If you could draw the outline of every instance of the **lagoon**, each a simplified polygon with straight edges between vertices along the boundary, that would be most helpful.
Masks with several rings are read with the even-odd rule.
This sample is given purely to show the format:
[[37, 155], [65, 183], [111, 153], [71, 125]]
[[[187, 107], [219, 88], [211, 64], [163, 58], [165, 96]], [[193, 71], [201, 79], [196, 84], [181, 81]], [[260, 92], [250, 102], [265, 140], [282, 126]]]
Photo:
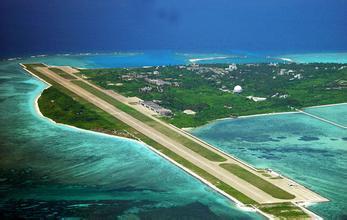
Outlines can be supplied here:
[[[343, 129], [318, 120], [300, 113], [283, 114], [232, 119], [218, 121], [198, 128], [192, 131], [192, 133], [226, 152], [236, 156], [256, 167], [263, 168], [270, 168], [295, 180], [331, 200], [331, 202], [323, 203], [310, 206], [311, 210], [328, 219], [342, 219], [347, 217], [347, 206], [346, 202], [347, 188], [346, 182], [347, 176], [347, 130]], [[320, 108], [312, 108], [306, 110], [311, 112], [319, 109], [319, 113], [334, 119], [338, 123], [343, 123], [344, 117], [347, 113], [347, 104], [343, 105]]]

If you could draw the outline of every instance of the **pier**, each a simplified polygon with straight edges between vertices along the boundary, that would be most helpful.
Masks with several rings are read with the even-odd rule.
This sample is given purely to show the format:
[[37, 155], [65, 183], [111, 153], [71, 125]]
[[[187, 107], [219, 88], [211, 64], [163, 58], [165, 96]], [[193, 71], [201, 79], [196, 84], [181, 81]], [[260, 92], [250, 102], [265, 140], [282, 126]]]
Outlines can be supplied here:
[[310, 117], [314, 118], [323, 122], [328, 123], [332, 125], [343, 129], [347, 129], [347, 127], [334, 122], [320, 117], [307, 112], [303, 111], [299, 109], [294, 109], [297, 111]]

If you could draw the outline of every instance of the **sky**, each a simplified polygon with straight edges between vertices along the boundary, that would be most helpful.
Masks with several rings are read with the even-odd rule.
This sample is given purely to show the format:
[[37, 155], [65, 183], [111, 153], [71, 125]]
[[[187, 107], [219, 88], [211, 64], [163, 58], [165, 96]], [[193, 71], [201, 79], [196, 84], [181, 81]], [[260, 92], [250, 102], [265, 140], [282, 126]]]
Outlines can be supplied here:
[[2, 0], [0, 4], [0, 56], [4, 57], [17, 55], [30, 54], [69, 52], [80, 52], [144, 50], [161, 50], [166, 49], [182, 51], [208, 51], [217, 52], [225, 50], [250, 51], [304, 52], [309, 51], [347, 51], [347, 1], [343, 0], [198, 0], [106, 0], [99, 1], [82, 0]]

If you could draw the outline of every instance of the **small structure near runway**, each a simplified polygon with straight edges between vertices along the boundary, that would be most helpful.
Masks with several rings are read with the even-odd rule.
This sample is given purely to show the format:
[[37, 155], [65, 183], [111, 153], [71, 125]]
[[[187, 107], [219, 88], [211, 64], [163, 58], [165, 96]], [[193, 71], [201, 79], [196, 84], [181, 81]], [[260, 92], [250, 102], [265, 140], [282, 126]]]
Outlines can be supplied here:
[[170, 116], [172, 115], [172, 111], [168, 109], [164, 108], [152, 101], [140, 101], [139, 103], [143, 106], [155, 112], [160, 115], [165, 116]]

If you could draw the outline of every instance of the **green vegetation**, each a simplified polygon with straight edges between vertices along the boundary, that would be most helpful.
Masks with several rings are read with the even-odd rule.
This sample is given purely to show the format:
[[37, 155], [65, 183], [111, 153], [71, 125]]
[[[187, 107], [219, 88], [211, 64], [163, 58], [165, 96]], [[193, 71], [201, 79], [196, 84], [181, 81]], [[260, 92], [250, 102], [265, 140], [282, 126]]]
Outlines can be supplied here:
[[113, 105], [119, 109], [127, 113], [137, 119], [142, 121], [143, 122], [150, 122], [154, 120], [151, 118], [141, 113], [135, 109], [117, 100], [101, 91], [96, 89], [93, 87], [87, 84], [82, 81], [76, 80], [77, 81], [73, 81], [73, 83], [90, 92], [100, 98], [104, 100]]
[[157, 130], [176, 141], [204, 157], [212, 161], [221, 162], [225, 161], [225, 158], [213, 152], [193, 141], [188, 138], [183, 136], [176, 132], [172, 132], [172, 130], [151, 118], [141, 113], [135, 109], [119, 101], [104, 93], [81, 81], [72, 81], [76, 84], [95, 95], [113, 105], [117, 108], [123, 111], [137, 119], [143, 122]]
[[[104, 128], [106, 129], [101, 131], [104, 132], [108, 129], [126, 129], [131, 136], [143, 142], [159, 151], [173, 160], [187, 168], [228, 194], [245, 204], [257, 204], [256, 202], [242, 193], [210, 174], [170, 150], [157, 142], [132, 128], [118, 120], [112, 121], [114, 117], [95, 106], [83, 100], [63, 87], [53, 81], [34, 69], [37, 65], [26, 64], [27, 69], [29, 70], [52, 85], [54, 86], [46, 90], [39, 99], [40, 107], [47, 108], [53, 108], [52, 110], [44, 109], [40, 109], [45, 116], [50, 117], [54, 120], [68, 123], [72, 125], [84, 128], [86, 121], [83, 121], [83, 117], [79, 117], [77, 113], [81, 111], [91, 116], [93, 123], [89, 127], [92, 131], [95, 128]], [[61, 117], [60, 112], [64, 109], [66, 104], [72, 107], [72, 108], [66, 116]], [[55, 100], [53, 105], [49, 104], [51, 100]], [[92, 118], [98, 114], [99, 119]], [[59, 100], [57, 100], [57, 96], [59, 96]], [[113, 125], [116, 127], [109, 127]], [[50, 115], [46, 115], [47, 112]]]
[[125, 137], [132, 138], [132, 137], [127, 131], [129, 127], [115, 118], [110, 116], [100, 109], [78, 97], [74, 96], [72, 97], [62, 92], [54, 87], [50, 87], [44, 91], [38, 101], [39, 107], [42, 114], [49, 118], [53, 119], [57, 122], [72, 125], [80, 128], [112, 134]]
[[[193, 66], [174, 66], [142, 68], [85, 69], [80, 74], [86, 77], [91, 81], [104, 88], [113, 90], [127, 96], [136, 96], [144, 100], [160, 100], [160, 105], [173, 111], [174, 116], [165, 120], [179, 127], [197, 127], [215, 119], [233, 116], [240, 116], [265, 113], [292, 111], [291, 107], [300, 108], [317, 105], [347, 102], [347, 68], [341, 64], [298, 64], [292, 63], [275, 65], [265, 64], [238, 64], [236, 70], [224, 70], [229, 66], [225, 64], [220, 64]], [[244, 91], [240, 94], [233, 94], [232, 91], [235, 85], [241, 85]], [[263, 97], [268, 99], [256, 102], [247, 98], [247, 96]], [[182, 112], [188, 108], [196, 112], [196, 115], [187, 115]], [[153, 83], [153, 79], [163, 80], [166, 84], [160, 85]], [[150, 91], [140, 89], [148, 87]]]
[[167, 156], [185, 167], [192, 171], [206, 180], [215, 186], [236, 199], [245, 204], [251, 204], [255, 205], [259, 204], [257, 203], [252, 199], [237, 190], [229, 185], [225, 183], [209, 173], [193, 164], [175, 153], [170, 150], [162, 145], [144, 135], [140, 134], [138, 134], [139, 139]]
[[[75, 80], [72, 82], [83, 88], [125, 112], [137, 119], [160, 131], [169, 137], [181, 143], [185, 146], [208, 159], [212, 161], [221, 162], [225, 161], [225, 158], [209, 150], [195, 142], [171, 130], [165, 126], [145, 115], [139, 112], [135, 109], [123, 103], [100, 91], [81, 81]], [[66, 93], [71, 96], [77, 96], [72, 93], [68, 91], [58, 84], [48, 78], [44, 75], [34, 69], [38, 65], [43, 65], [41, 64], [29, 64], [31, 65], [26, 65], [28, 69], [44, 80], [58, 88]]]
[[267, 193], [275, 198], [282, 199], [293, 199], [296, 197], [295, 196], [285, 191], [269, 182], [258, 176], [250, 172], [236, 164], [227, 164], [227, 163], [219, 165], [231, 173], [237, 176]]
[[[26, 68], [53, 86], [43, 92], [43, 93], [39, 100], [39, 105], [42, 112], [45, 116], [49, 117], [58, 122], [65, 123], [86, 129], [95, 130], [102, 128], [101, 132], [109, 133], [111, 131], [125, 131], [132, 137], [142, 141], [143, 142], [159, 151], [173, 160], [195, 173], [226, 193], [247, 205], [254, 205], [265, 212], [273, 215], [282, 219], [301, 219], [309, 217], [300, 208], [290, 203], [273, 204], [261, 205], [242, 193], [200, 168], [181, 157], [162, 145], [130, 127], [97, 107], [87, 102], [49, 78], [34, 69], [36, 67], [42, 66], [42, 64], [35, 64], [31, 65], [26, 65]], [[64, 115], [62, 115], [62, 111], [66, 111]]]
[[295, 205], [291, 203], [279, 203], [277, 204], [273, 204], [259, 205], [258, 208], [266, 213], [272, 214], [273, 215], [280, 219], [310, 219], [308, 215], [302, 209]]
[[56, 73], [60, 76], [66, 79], [70, 80], [77, 79], [77, 78], [73, 76], [70, 74], [69, 74], [62, 70], [58, 68], [52, 67], [48, 69]]
[[271, 177], [271, 175], [266, 173], [261, 174], [266, 177]]
[[270, 179], [283, 179], [283, 177], [279, 176], [275, 176], [277, 177], [270, 177]]
[[57, 122], [67, 124], [81, 128], [130, 138], [134, 138], [130, 132], [129, 132], [132, 128], [108, 114], [102, 110], [71, 92], [64, 87], [42, 74], [34, 68], [38, 67], [46, 67], [42, 64], [25, 64], [26, 68], [53, 86], [43, 91], [41, 96], [38, 101], [41, 113], [45, 116], [52, 119]]

